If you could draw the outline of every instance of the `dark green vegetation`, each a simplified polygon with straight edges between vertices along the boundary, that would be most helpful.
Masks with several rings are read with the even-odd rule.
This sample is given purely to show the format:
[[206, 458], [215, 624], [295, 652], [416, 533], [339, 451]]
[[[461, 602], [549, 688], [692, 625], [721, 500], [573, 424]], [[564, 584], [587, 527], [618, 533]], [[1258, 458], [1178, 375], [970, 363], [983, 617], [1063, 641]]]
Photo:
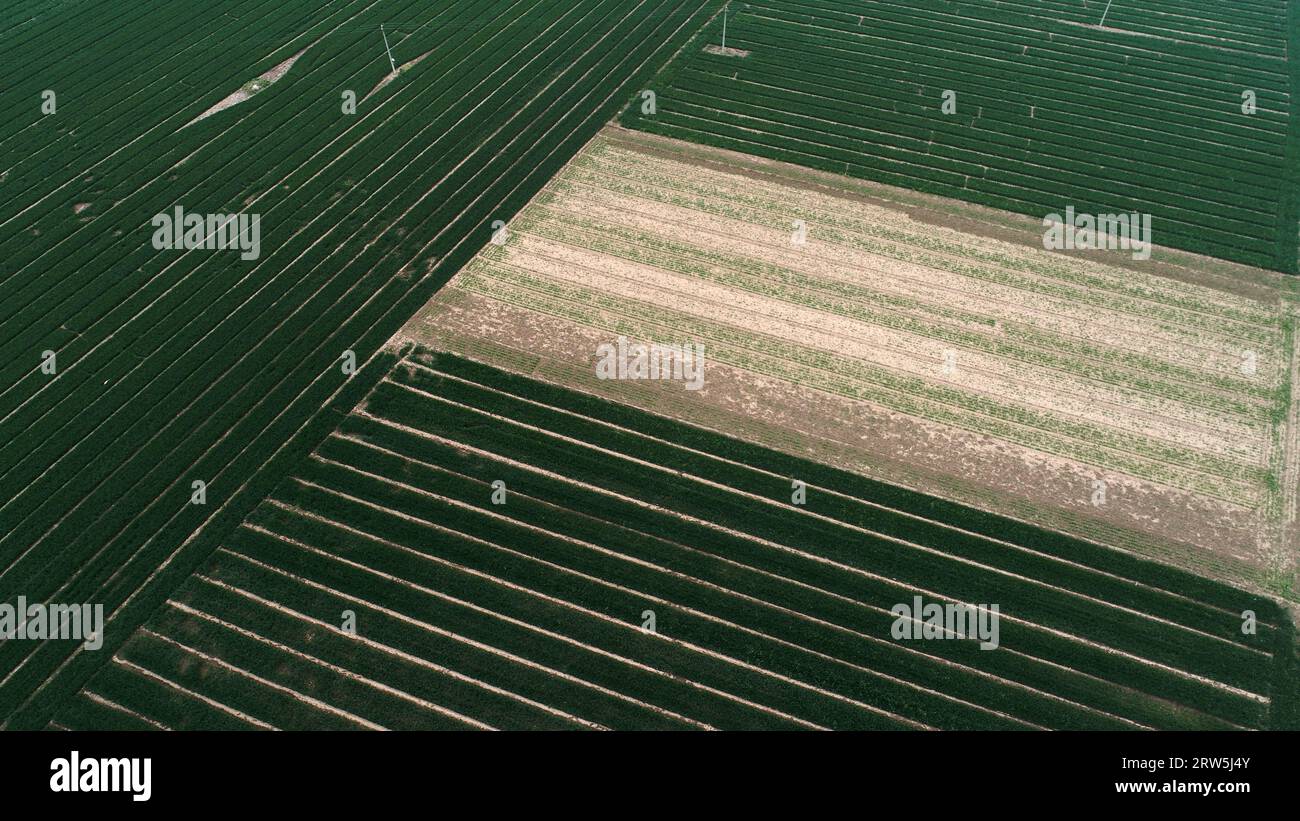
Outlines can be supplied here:
[[[725, 45], [751, 52], [744, 57], [705, 52], [703, 46], [721, 41], [720, 19], [657, 79], [658, 112], [648, 117], [633, 105], [623, 119], [631, 127], [957, 198], [1040, 217], [1073, 204], [1080, 213], [1151, 212], [1155, 243], [1295, 273], [1300, 191], [1300, 123], [1291, 114], [1291, 102], [1300, 91], [1300, 60], [1286, 58], [1300, 50], [1300, 6], [1283, 0], [1114, 2], [1102, 29], [1098, 25], [1106, 3], [1077, 0], [974, 2], [967, 0], [888, 0], [863, 4], [837, 0], [763, 0], [731, 3]], [[942, 94], [956, 91], [956, 113], [941, 113]], [[1258, 112], [1243, 114], [1244, 91], [1254, 91]]]
[[[1266, 599], [1074, 540], [445, 354], [415, 351], [402, 361], [126, 645], [55, 720], [62, 726], [474, 727], [973, 728], [1262, 728], [1278, 726], [1293, 712], [1292, 632], [1286, 615]], [[891, 607], [920, 593], [929, 599], [1002, 605], [1001, 647], [983, 651], [971, 640], [899, 642], [890, 638]], [[791, 476], [809, 483], [806, 507], [790, 504]], [[1240, 613], [1249, 608], [1260, 616], [1258, 635], [1242, 636]], [[496, 481], [507, 483], [504, 505], [491, 500]], [[355, 637], [341, 630], [347, 610], [355, 615]], [[643, 631], [647, 611], [654, 611], [656, 633]]]
[[[471, 0], [456, 3], [232, 0], [198, 13], [189, 3], [9, 3], [0, 24], [0, 529], [0, 598], [102, 603], [110, 615], [104, 650], [87, 654], [74, 642], [9, 641], [0, 646], [0, 727], [42, 726], [216, 546], [217, 536], [238, 524], [290, 465], [325, 434], [385, 368], [373, 363], [382, 343], [489, 238], [493, 219], [509, 219], [717, 7], [713, 0], [577, 0], [565, 3]], [[231, 251], [154, 250], [150, 219], [179, 205], [194, 213], [253, 213], [261, 215], [261, 257], [247, 262]], [[289, 73], [251, 99], [198, 122], [191, 121], [247, 82], [305, 49]], [[424, 59], [366, 99], [390, 70], [378, 28], [385, 23], [398, 64]], [[350, 379], [339, 368], [345, 351], [353, 351], [362, 370]], [[195, 480], [207, 482], [206, 505], [190, 504]], [[345, 90], [356, 91], [356, 115], [340, 112]], [[46, 350], [56, 352], [57, 374], [38, 369]], [[55, 114], [40, 110], [46, 88], [58, 95]]]

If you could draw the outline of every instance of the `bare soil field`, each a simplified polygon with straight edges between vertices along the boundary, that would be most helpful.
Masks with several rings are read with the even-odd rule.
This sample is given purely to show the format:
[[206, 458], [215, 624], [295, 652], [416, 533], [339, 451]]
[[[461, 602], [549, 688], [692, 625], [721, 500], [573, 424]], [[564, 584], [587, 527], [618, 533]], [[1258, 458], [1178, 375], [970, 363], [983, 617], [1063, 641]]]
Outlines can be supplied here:
[[[490, 243], [399, 335], [406, 338], [890, 481], [1285, 595], [1293, 590], [1296, 453], [1294, 309], [1280, 275], [1158, 247], [1147, 261], [1123, 251], [1044, 251], [1038, 220], [612, 127], [596, 137], [511, 223], [502, 244]], [[704, 345], [704, 388], [689, 392], [680, 381], [598, 379], [599, 348], [621, 338], [640, 343]]]

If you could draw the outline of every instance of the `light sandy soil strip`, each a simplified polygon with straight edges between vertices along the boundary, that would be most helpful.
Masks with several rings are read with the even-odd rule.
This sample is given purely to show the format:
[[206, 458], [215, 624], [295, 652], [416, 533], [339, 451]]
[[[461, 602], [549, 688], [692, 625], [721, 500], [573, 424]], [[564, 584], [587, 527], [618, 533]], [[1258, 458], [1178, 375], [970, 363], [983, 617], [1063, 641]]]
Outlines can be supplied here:
[[[1256, 445], [1252, 447], [1251, 461], [1260, 464], [1260, 445], [1265, 436], [1260, 435], [1261, 431], [1256, 431], [1252, 435], [1244, 436], [1238, 430], [1233, 433], [1229, 433], [1229, 437], [1234, 446], [1240, 446], [1244, 440], [1255, 440]], [[919, 352], [913, 351], [914, 362], [926, 362], [926, 364], [931, 364], [936, 361], [935, 351]], [[672, 282], [665, 288], [674, 288], [681, 291], [681, 295], [686, 303], [690, 302], [690, 283]], [[1234, 366], [1239, 363], [1235, 361], [1240, 352], [1233, 351], [1231, 360], [1215, 362], [1217, 366], [1216, 370], [1229, 370], [1230, 366]], [[1058, 390], [1057, 380], [1053, 378], [1051, 382], [1045, 382], [1045, 386], [1048, 386], [1048, 390], [1054, 395], [1061, 396], [1069, 395], [1069, 391]], [[1095, 408], [1099, 405], [1105, 405], [1105, 398], [1090, 398], [1085, 404], [1090, 408]], [[510, 249], [511, 256], [520, 253], [520, 255], [528, 256], [528, 249], [520, 246]], [[1258, 361], [1259, 357], [1257, 355], [1257, 369], [1264, 369], [1267, 373], [1271, 362], [1267, 361], [1262, 362]], [[641, 205], [651, 212], [651, 220], [654, 220], [653, 210], [657, 207], [655, 203]], [[606, 259], [603, 264], [610, 265], [625, 265], [617, 259]], [[586, 277], [588, 277], [589, 272], [581, 272], [581, 274], [575, 273], [576, 281], [580, 282]], [[745, 312], [753, 313], [757, 316], [763, 316], [763, 313], [771, 313], [771, 309], [766, 312], [754, 312], [752, 304]], [[645, 277], [643, 270], [637, 270], [638, 277]], [[1114, 416], [1113, 409], [1105, 409], [1109, 416]], [[970, 352], [963, 352], [962, 360], [965, 361]], [[1091, 332], [1096, 334], [1099, 330], [1094, 324]], [[788, 326], [788, 320], [781, 321], [781, 326]], [[1005, 320], [1009, 317], [996, 317], [995, 322], [998, 320]], [[1013, 391], [1011, 395], [1021, 395], [1021, 391]], [[1102, 336], [1107, 335], [1102, 332]], [[624, 294], [625, 298], [629, 295]], [[553, 278], [555, 274], [551, 274]]]
[[743, 58], [749, 56], [750, 51], [731, 47], [724, 47], [720, 45], [711, 44], [704, 47], [703, 51], [712, 54], [722, 56]]
[[183, 126], [182, 129], [217, 113], [247, 100], [257, 93], [262, 91], [279, 80], [291, 69], [294, 63], [312, 46], [308, 46], [262, 74], [218, 102]]
[[[693, 226], [700, 218], [710, 219], [717, 233], [732, 233], [801, 256], [819, 249], [825, 252], [858, 248], [871, 257], [920, 261], [933, 271], [912, 271], [912, 276], [942, 276], [965, 289], [1001, 291], [1004, 302], [1017, 304], [1029, 296], [1104, 306], [1113, 318], [1150, 325], [1155, 318], [1170, 324], [1170, 331], [1266, 340], [1277, 337], [1278, 311], [1275, 298], [1267, 307], [1257, 304], [1223, 304], [1209, 288], [1183, 294], [1179, 288], [1157, 289], [1141, 282], [1130, 272], [1128, 281], [1110, 279], [1101, 265], [1082, 268], [1062, 263], [1070, 258], [1038, 249], [1031, 251], [1009, 244], [962, 243], [962, 235], [933, 228], [920, 229], [886, 210], [862, 206], [810, 207], [800, 202], [797, 195], [756, 197], [735, 185], [692, 183], [683, 182], [687, 167], [665, 174], [651, 174], [634, 165], [611, 170], [586, 163], [552, 181], [549, 187], [561, 205], [571, 198], [588, 199], [613, 212], [600, 215], [608, 218], [619, 212], [641, 213], [648, 203], [667, 210], [664, 216]], [[805, 221], [813, 247], [793, 247], [790, 229], [795, 218]], [[585, 214], [586, 208], [565, 206], [558, 211]], [[683, 235], [664, 225], [659, 233]], [[654, 219], [648, 229], [654, 231], [661, 223]], [[1212, 329], [1203, 326], [1207, 319], [1215, 321]]]
[[[519, 260], [522, 244], [543, 239], [599, 254], [595, 249], [610, 249], [621, 260], [655, 262], [670, 271], [696, 273], [790, 301], [823, 304], [823, 309], [849, 317], [865, 313], [883, 328], [968, 347], [1012, 361], [1040, 360], [1034, 366], [1049, 368], [1062, 377], [1137, 389], [1153, 398], [1170, 394], [1228, 421], [1244, 412], [1265, 416], [1272, 396], [1265, 387], [1274, 380], [1253, 376], [1254, 385], [1237, 374], [1241, 359], [1238, 345], [1221, 355], [1187, 337], [1166, 342], [1141, 338], [1131, 352], [1108, 360], [1101, 355], [1111, 349], [1095, 346], [1089, 337], [1097, 335], [1098, 323], [1081, 319], [1062, 325], [1047, 310], [1036, 312], [1030, 323], [1049, 318], [1052, 324], [1031, 332], [1011, 311], [999, 311], [999, 318], [989, 319], [988, 308], [967, 300], [967, 293], [932, 283], [914, 293], [865, 289], [858, 279], [847, 279], [832, 272], [815, 274], [792, 264], [776, 265], [740, 255], [706, 254], [694, 255], [632, 229], [606, 227], [603, 236], [582, 225], [552, 219], [548, 216], [521, 225], [522, 238], [505, 248], [503, 259], [527, 269], [529, 262]], [[840, 273], [852, 270], [879, 283], [881, 271], [847, 264]], [[739, 239], [709, 233], [709, 238], [720, 246]], [[1163, 361], [1182, 360], [1159, 374], [1150, 372]], [[1212, 368], [1200, 370], [1208, 356], [1220, 359]], [[1266, 349], [1261, 367], [1267, 373], [1272, 357]], [[1122, 339], [1134, 340], [1141, 332], [1128, 331]], [[935, 304], [934, 297], [941, 292], [946, 305]], [[614, 230], [626, 233], [626, 238], [607, 236]], [[1044, 348], [1039, 336], [1058, 345]], [[1251, 389], [1247, 394], [1233, 391], [1241, 386]], [[695, 233], [704, 233], [705, 227], [696, 224]], [[1266, 439], [1266, 430], [1252, 435]]]
[[[310, 550], [316, 554], [397, 583], [433, 598], [448, 601], [510, 624], [655, 675], [685, 683], [691, 687], [800, 725], [808, 729], [825, 729], [809, 722], [720, 690], [689, 680], [685, 680], [654, 667], [529, 623], [521, 621], [481, 606], [381, 572], [367, 566], [309, 546]], [[454, 637], [449, 631], [442, 631], [429, 624], [412, 619], [408, 616], [304, 578], [294, 576], [250, 557], [240, 554], [241, 558], [282, 575], [290, 576], [301, 583], [379, 611], [430, 632], [436, 632]], [[436, 556], [424, 555], [429, 560], [440, 561]], [[363, 504], [365, 500], [355, 500]], [[286, 538], [273, 533], [278, 538]]]
[[660, 153], [649, 154], [641, 147], [626, 147], [622, 133], [606, 131], [573, 166], [630, 183], [640, 179], [674, 192], [732, 199], [739, 205], [768, 209], [784, 215], [803, 213], [850, 225], [856, 213], [864, 230], [871, 232], [874, 226], [925, 235], [935, 240], [958, 243], [965, 254], [1004, 256], [1044, 282], [1073, 274], [1100, 283], [1117, 293], [1137, 294], [1148, 300], [1170, 302], [1177, 298], [1190, 298], [1207, 304], [1256, 314], [1255, 321], [1266, 321], [1270, 313], [1260, 301], [1271, 302], [1271, 293], [1249, 297], [1156, 274], [1116, 267], [1116, 263], [1134, 261], [1110, 255], [1081, 258], [1066, 255], [1042, 256], [1040, 223], [1033, 242], [1013, 242], [929, 222], [914, 209], [901, 210], [897, 204], [847, 199], [843, 192], [833, 194], [793, 186], [788, 178], [777, 182], [743, 173], [742, 166], [719, 171], [683, 157], [669, 158]]
[[893, 330], [877, 325], [681, 275], [660, 268], [614, 260], [583, 249], [563, 246], [548, 240], [525, 237], [508, 251], [507, 261], [539, 277], [589, 287], [626, 299], [631, 307], [641, 301], [671, 305], [729, 325], [815, 347], [945, 385], [1031, 406], [1069, 418], [1110, 426], [1118, 418], [1149, 437], [1255, 464], [1264, 464], [1265, 431], [1249, 420], [1223, 419], [1223, 415], [1103, 384], [1089, 384], [1060, 372], [1046, 373], [1033, 363], [994, 358], [978, 350], [961, 349], [951, 373], [944, 374], [944, 352], [957, 347], [952, 343]]
[[[744, 192], [720, 192], [721, 203], [699, 195], [668, 195], [661, 186], [631, 185], [583, 169], [554, 180], [547, 189], [555, 195], [547, 213], [558, 219], [577, 214], [664, 235], [668, 240], [689, 237], [697, 224], [722, 237], [734, 237], [739, 247], [724, 248], [739, 256], [755, 256], [755, 245], [762, 247], [763, 258], [774, 253], [773, 262], [800, 268], [825, 259], [827, 274], [833, 274], [844, 264], [873, 271], [872, 287], [906, 288], [910, 282], [931, 280], [955, 293], [970, 293], [1000, 312], [1019, 306], [1029, 320], [1037, 319], [1036, 307], [1051, 306], [1065, 314], [1083, 298], [1111, 309], [1100, 316], [1130, 333], [1212, 341], [1276, 338], [1277, 305], [1265, 311], [1258, 306], [1217, 305], [1205, 298], [1208, 288], [1197, 294], [1162, 293], [1135, 286], [1112, 292], [1095, 272], [1059, 268], [1059, 276], [1045, 276], [1045, 253], [1026, 253], [1010, 245], [980, 251], [979, 260], [949, 250], [956, 238], [937, 243], [936, 229], [902, 225], [884, 227], [886, 210], [864, 211], [852, 220], [778, 199], [784, 208], [739, 207], [734, 201]], [[807, 223], [808, 244], [797, 247], [791, 243], [791, 226], [796, 218]]]
[[[613, 344], [616, 331], [640, 340], [704, 343], [712, 359], [837, 395], [880, 404], [888, 408], [1025, 445], [1062, 457], [1078, 459], [1239, 504], [1255, 506], [1262, 467], [1246, 463], [1235, 463], [1207, 454], [1132, 435], [1123, 429], [1092, 425], [1083, 429], [1061, 414], [1048, 418], [1028, 403], [990, 403], [986, 397], [973, 392], [956, 393], [939, 379], [898, 383], [896, 374], [864, 368], [862, 361], [807, 346], [790, 347], [790, 341], [682, 317], [655, 318], [656, 308], [648, 303], [622, 303], [611, 312], [607, 303], [591, 311], [567, 294], [557, 300], [552, 288], [534, 290], [482, 279], [477, 272], [465, 283], [491, 297], [520, 306], [540, 306], [540, 310], [608, 331], [605, 342]], [[591, 298], [590, 294], [577, 293], [579, 300]]]

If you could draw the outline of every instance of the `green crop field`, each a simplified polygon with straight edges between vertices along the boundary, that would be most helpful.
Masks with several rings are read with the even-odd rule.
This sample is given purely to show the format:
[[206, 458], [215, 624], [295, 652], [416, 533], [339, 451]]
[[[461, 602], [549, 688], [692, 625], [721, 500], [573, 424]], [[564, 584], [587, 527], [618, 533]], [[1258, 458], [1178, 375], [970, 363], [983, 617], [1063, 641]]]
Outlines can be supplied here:
[[1083, 213], [1151, 213], [1156, 243], [1295, 273], [1297, 221], [1300, 217], [1300, 124], [1290, 111], [1300, 83], [1300, 60], [1286, 58], [1300, 49], [1300, 8], [1283, 0], [1118, 2], [1083, 0], [990, 3], [967, 0], [888, 0], [863, 4], [833, 0], [760, 0], [730, 3], [724, 53], [720, 18], [655, 81], [655, 111], [631, 105], [622, 122], [632, 127], [1042, 217], [1071, 205]]
[[[211, 548], [203, 534], [235, 526], [274, 482], [278, 461], [306, 451], [337, 419], [321, 409], [352, 407], [362, 387], [342, 367], [353, 359], [362, 372], [388, 337], [490, 236], [494, 219], [508, 219], [718, 7], [707, 0], [585, 0], [569, 3], [320, 0], [273, 3], [233, 0], [201, 14], [183, 4], [151, 0], [133, 3], [9, 4], [0, 23], [0, 237], [0, 600], [96, 601], [111, 614], [103, 653], [85, 653], [66, 641], [8, 641], [0, 645], [0, 727], [42, 726], [60, 697], [75, 690]], [[260, 214], [260, 256], [248, 260], [231, 251], [157, 249], [150, 220], [179, 206], [193, 213]], [[222, 110], [212, 110], [240, 88], [257, 94]], [[392, 78], [380, 25], [403, 72]], [[283, 77], [252, 82], [297, 57]], [[205, 497], [196, 504], [195, 481], [205, 483]]]
[[[900, 489], [460, 358], [416, 348], [398, 362], [368, 396], [54, 719], [63, 727], [722, 728], [1262, 728], [1290, 726], [1293, 630], [1285, 613], [1268, 600], [1083, 542]], [[987, 652], [973, 640], [910, 642], [890, 637], [891, 607], [919, 595], [950, 602], [1001, 602], [1001, 645]], [[1239, 615], [1248, 608], [1260, 617], [1257, 635], [1242, 636]], [[806, 505], [791, 505], [791, 476], [807, 483]]]

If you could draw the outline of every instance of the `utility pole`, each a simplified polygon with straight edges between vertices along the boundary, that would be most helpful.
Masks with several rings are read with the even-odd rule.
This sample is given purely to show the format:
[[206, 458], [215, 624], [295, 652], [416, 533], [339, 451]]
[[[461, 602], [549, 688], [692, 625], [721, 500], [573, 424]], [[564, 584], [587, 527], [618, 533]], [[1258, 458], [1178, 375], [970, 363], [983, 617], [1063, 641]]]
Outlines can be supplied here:
[[723, 15], [723, 20], [721, 44], [722, 51], [725, 51], [726, 47], [725, 42], [727, 19], [727, 13], [729, 6], [729, 2], [724, 6]]
[[381, 24], [381, 33], [383, 36], [387, 55], [390, 61], [392, 73], [396, 73], [397, 68], [391, 53], [384, 29], [383, 24]]
[[1103, 13], [1099, 27], [1104, 28], [1104, 23], [1110, 7], [1114, 0], [1108, 0], [1107, 5]]

